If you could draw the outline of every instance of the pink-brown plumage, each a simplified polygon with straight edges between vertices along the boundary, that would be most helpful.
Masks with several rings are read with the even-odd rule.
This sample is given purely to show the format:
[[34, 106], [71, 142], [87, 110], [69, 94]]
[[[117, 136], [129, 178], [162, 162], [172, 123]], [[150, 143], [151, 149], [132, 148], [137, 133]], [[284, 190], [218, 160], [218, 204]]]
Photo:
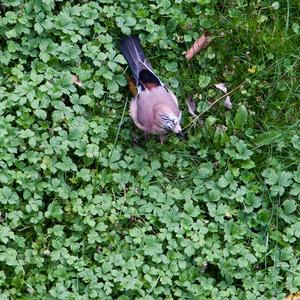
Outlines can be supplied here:
[[138, 92], [132, 99], [130, 106], [130, 114], [136, 126], [144, 132], [154, 134], [164, 134], [170, 132], [181, 133], [181, 129], [180, 124], [181, 114], [176, 96], [161, 82], [159, 78], [154, 72], [151, 65], [146, 59], [138, 38], [139, 37], [130, 36], [122, 39], [120, 43], [120, 48], [131, 69], [138, 88]]

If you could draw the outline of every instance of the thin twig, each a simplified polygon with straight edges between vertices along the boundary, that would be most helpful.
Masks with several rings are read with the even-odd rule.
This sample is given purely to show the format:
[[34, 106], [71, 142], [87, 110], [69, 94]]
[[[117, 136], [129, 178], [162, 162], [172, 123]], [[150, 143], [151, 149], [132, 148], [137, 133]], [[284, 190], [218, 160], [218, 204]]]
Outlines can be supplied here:
[[114, 142], [113, 147], [110, 154], [109, 159], [109, 165], [111, 162], [112, 155], [116, 145], [119, 135], [122, 124], [123, 118], [124, 120], [124, 115], [127, 107], [128, 99], [127, 97], [126, 100], [123, 110], [120, 122], [119, 123], [117, 132]]
[[149, 291], [147, 295], [148, 297], [150, 295], [156, 286], [161, 276], [159, 275], [157, 279]]
[[290, 5], [289, 0], [287, 0], [287, 13], [286, 18], [285, 31], [285, 35], [287, 35], [288, 30], [289, 26], [290, 10]]
[[198, 115], [186, 126], [182, 129], [186, 129], [188, 128], [192, 125], [196, 123], [198, 119], [212, 107], [218, 102], [222, 99], [225, 98], [232, 93], [241, 87], [246, 82], [244, 81], [236, 87], [230, 91], [222, 95], [222, 96], [218, 98], [210, 105], [203, 111]]

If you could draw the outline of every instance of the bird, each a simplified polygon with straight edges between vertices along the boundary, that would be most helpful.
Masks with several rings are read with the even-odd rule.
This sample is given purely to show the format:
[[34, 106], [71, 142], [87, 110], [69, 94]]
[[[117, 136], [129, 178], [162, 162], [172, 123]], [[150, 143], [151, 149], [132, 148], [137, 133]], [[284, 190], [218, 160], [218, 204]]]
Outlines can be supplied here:
[[179, 108], [177, 99], [175, 95], [159, 78], [155, 73], [148, 59], [146, 59], [139, 37], [135, 35], [130, 36], [126, 36], [121, 39], [119, 45], [120, 51], [130, 67], [137, 89], [137, 93], [132, 99], [130, 105], [130, 115], [133, 121], [138, 128], [147, 134], [159, 135], [162, 142], [166, 133], [175, 133], [184, 138], [180, 124], [182, 114]]

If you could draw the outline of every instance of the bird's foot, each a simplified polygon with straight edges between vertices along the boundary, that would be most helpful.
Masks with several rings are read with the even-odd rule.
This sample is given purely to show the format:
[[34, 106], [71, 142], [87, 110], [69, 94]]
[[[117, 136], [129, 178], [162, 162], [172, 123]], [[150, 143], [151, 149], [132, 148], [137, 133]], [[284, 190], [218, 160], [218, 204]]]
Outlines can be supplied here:
[[150, 135], [148, 133], [144, 133], [144, 138], [145, 142], [148, 142], [150, 139]]
[[164, 134], [160, 134], [159, 137], [160, 143], [163, 144], [164, 144], [165, 138], [166, 140], [166, 135]]
[[132, 136], [132, 145], [134, 146], [138, 146], [139, 144], [139, 139], [138, 135], [134, 134]]

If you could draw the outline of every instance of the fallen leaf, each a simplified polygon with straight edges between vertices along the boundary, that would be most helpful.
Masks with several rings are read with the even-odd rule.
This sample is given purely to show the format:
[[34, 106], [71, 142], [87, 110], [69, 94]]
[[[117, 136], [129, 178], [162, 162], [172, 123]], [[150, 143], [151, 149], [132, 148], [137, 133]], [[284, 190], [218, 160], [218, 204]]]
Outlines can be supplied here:
[[77, 85], [81, 87], [83, 86], [82, 82], [80, 81], [78, 76], [76, 75], [72, 75], [72, 82]]
[[215, 87], [220, 90], [224, 92], [225, 93], [227, 93], [227, 88], [224, 83], [217, 83], [219, 84], [214, 84]]
[[[224, 107], [229, 110], [233, 109], [232, 108], [232, 103], [229, 95], [227, 95], [224, 102]], [[215, 87], [225, 93], [227, 93], [227, 88], [224, 83], [217, 83], [219, 84], [214, 84]]]
[[200, 38], [196, 40], [192, 46], [185, 54], [186, 59], [188, 60], [192, 59], [195, 55], [203, 49], [207, 47], [211, 42], [212, 41], [209, 37], [210, 33], [206, 31]]
[[227, 96], [225, 99], [224, 103], [224, 107], [229, 110], [233, 109], [232, 108], [232, 103], [230, 97], [231, 96]]
[[191, 115], [193, 119], [198, 117], [198, 120], [197, 121], [200, 126], [203, 127], [205, 122], [204, 122], [203, 118], [199, 118], [195, 113], [196, 109], [196, 102], [192, 99], [194, 98], [190, 96], [186, 101], [186, 102], [188, 109], [189, 114]]
[[187, 108], [188, 106], [188, 111], [193, 118], [196, 117], [195, 111], [196, 109], [196, 104], [192, 97], [190, 97], [186, 100]]
[[290, 295], [285, 298], [284, 300], [300, 300], [300, 292], [296, 292], [296, 293]]

